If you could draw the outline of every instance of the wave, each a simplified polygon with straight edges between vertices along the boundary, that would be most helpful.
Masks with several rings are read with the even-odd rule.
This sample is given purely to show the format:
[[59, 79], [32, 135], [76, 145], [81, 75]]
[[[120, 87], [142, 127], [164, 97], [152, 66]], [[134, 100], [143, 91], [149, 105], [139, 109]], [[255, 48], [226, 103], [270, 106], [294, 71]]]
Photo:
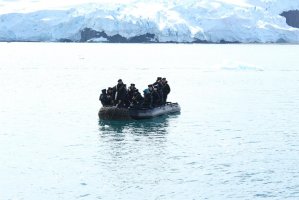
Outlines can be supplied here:
[[230, 62], [225, 64], [220, 67], [221, 70], [236, 71], [264, 71], [264, 69], [248, 64], [241, 63], [235, 62]]

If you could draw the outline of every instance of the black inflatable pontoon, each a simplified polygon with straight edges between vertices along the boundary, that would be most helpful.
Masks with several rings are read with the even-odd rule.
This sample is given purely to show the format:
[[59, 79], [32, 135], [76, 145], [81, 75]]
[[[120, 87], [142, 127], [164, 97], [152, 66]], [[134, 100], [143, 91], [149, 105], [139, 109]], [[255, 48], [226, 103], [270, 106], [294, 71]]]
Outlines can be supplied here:
[[168, 102], [166, 104], [158, 107], [150, 108], [118, 108], [114, 106], [108, 107], [102, 107], [100, 110], [98, 114], [101, 119], [113, 120], [117, 120], [138, 119], [146, 119], [156, 117], [161, 115], [173, 113], [180, 112], [181, 109], [178, 103], [174, 103]]

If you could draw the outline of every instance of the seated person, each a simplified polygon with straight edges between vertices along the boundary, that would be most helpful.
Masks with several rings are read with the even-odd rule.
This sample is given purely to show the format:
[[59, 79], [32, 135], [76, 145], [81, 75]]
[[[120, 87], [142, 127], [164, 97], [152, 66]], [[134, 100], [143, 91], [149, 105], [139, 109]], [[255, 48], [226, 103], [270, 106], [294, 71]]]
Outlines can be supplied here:
[[128, 101], [131, 102], [135, 92], [137, 90], [134, 83], [132, 83], [128, 89], [127, 94]]
[[134, 107], [141, 107], [142, 103], [143, 105], [144, 99], [139, 92], [137, 88], [133, 95], [131, 105], [129, 106]]
[[109, 101], [109, 106], [113, 106], [114, 105], [114, 101], [115, 97], [113, 92], [113, 88], [109, 87], [108, 88], [107, 93], [108, 103]]
[[99, 99], [101, 102], [103, 106], [109, 106], [109, 100], [106, 93], [106, 89], [104, 89], [103, 88], [102, 93], [99, 98]]
[[150, 89], [146, 89], [142, 92], [144, 92], [144, 99], [142, 107], [147, 108], [152, 108], [152, 104], [153, 100], [151, 93], [149, 90]]

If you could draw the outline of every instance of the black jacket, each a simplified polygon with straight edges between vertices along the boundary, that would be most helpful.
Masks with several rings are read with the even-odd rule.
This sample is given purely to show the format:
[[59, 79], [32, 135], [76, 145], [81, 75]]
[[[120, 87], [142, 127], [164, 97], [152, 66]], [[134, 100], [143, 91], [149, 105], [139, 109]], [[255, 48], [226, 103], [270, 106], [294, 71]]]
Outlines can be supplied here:
[[115, 99], [116, 101], [120, 100], [124, 101], [125, 100], [127, 95], [126, 86], [125, 84], [118, 84], [114, 87], [115, 95]]
[[143, 103], [144, 99], [139, 92], [135, 92], [133, 97], [132, 98], [132, 104], [135, 105], [141, 105]]
[[108, 98], [106, 93], [102, 93], [99, 98], [99, 99], [101, 102], [103, 106], [108, 106], [110, 104], [109, 99], [110, 98]]
[[158, 91], [152, 91], [153, 105], [156, 106], [160, 105], [161, 103], [161, 98]]
[[151, 94], [152, 93], [148, 93], [144, 94], [144, 101], [143, 106], [146, 107], [151, 107], [153, 102], [153, 98]]
[[164, 84], [163, 83], [162, 91], [163, 89], [163, 94], [166, 95], [168, 95], [169, 94], [171, 90], [169, 85], [168, 84], [168, 83]]
[[133, 98], [134, 94], [136, 91], [136, 89], [128, 89], [127, 94], [128, 101], [130, 101], [131, 102]]

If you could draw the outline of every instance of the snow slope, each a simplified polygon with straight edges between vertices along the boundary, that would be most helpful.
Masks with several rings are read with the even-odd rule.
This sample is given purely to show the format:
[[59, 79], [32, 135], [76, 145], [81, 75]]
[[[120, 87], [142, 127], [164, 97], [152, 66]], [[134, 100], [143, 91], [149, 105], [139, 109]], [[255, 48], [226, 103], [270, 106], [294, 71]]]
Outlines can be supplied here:
[[280, 42], [299, 43], [299, 29], [291, 27], [286, 24], [286, 19], [279, 15], [284, 11], [299, 9], [299, 1], [289, 0], [245, 0], [241, 3], [225, 0], [185, 0], [184, 2], [175, 0], [171, 1], [158, 0], [152, 1], [138, 0], [129, 4], [98, 4], [92, 3], [75, 6], [60, 10], [43, 10], [27, 13], [13, 13], [0, 15], [0, 41], [58, 41], [62, 40], [77, 41], [82, 41], [82, 31], [88, 29], [96, 32], [96, 34], [87, 33], [88, 41], [101, 42], [108, 42], [115, 36], [127, 39], [148, 34], [154, 35], [151, 41], [156, 42], [196, 42], [200, 41], [213, 42], [259, 42], [263, 43], [272, 42]]

